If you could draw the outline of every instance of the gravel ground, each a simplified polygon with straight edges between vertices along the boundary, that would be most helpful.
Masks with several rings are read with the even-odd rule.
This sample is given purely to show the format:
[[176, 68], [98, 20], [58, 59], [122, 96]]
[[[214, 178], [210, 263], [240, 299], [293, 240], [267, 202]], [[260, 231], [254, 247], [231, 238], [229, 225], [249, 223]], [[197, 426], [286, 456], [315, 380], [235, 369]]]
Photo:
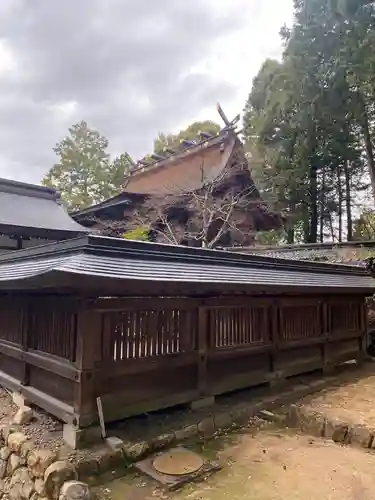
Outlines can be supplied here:
[[[221, 471], [210, 476], [204, 481], [190, 484], [176, 492], [168, 492], [158, 487], [156, 483], [145, 476], [137, 475], [129, 476], [109, 483], [98, 489], [98, 497], [103, 500], [121, 500], [125, 499], [140, 500], [373, 500], [375, 485], [374, 469], [375, 465], [375, 455], [352, 447], [344, 447], [319, 438], [315, 439], [287, 430], [276, 430], [269, 425], [249, 434], [243, 429], [227, 438], [220, 438], [214, 445], [218, 450], [209, 450], [209, 459], [214, 451], [214, 457], [223, 467]], [[208, 451], [200, 450], [204, 457]]]
[[[32, 438], [36, 445], [55, 450], [59, 449], [63, 445], [62, 434], [62, 423], [42, 410], [33, 406], [34, 417], [30, 423], [20, 426], [19, 425], [19, 430], [31, 438]], [[17, 407], [13, 402], [12, 398], [6, 390], [0, 387], [0, 425], [12, 424], [13, 417], [17, 411]]]
[[375, 362], [365, 365], [357, 375], [353, 373], [351, 377], [344, 377], [335, 385], [312, 396], [306, 398], [302, 401], [305, 405], [322, 413], [332, 419], [336, 418], [353, 425], [362, 425], [375, 430], [375, 409], [374, 405], [375, 387]]
[[[126, 441], [149, 441], [161, 434], [190, 425], [209, 415], [211, 411], [226, 412], [245, 402], [254, 401], [265, 395], [270, 396], [270, 392], [262, 388], [254, 389], [241, 391], [217, 398], [215, 408], [193, 411], [186, 407], [179, 407], [127, 419], [121, 423], [112, 424], [107, 426], [108, 435], [115, 435]], [[329, 388], [301, 401], [308, 406], [312, 406], [324, 412], [328, 410], [343, 418], [350, 416], [357, 424], [366, 423], [375, 426], [375, 413], [372, 407], [373, 401], [375, 378], [375, 363], [369, 363], [359, 370], [343, 370], [342, 374], [337, 374], [335, 383]], [[75, 452], [64, 444], [62, 438], [62, 423], [39, 408], [33, 406], [34, 418], [29, 424], [20, 426], [20, 430], [33, 439], [37, 446], [44, 447], [60, 452], [66, 456], [79, 458], [83, 456], [93, 455], [101, 445], [88, 449]], [[8, 392], [0, 387], [0, 424], [10, 424], [17, 408]], [[312, 381], [314, 376], [293, 379], [295, 384]]]

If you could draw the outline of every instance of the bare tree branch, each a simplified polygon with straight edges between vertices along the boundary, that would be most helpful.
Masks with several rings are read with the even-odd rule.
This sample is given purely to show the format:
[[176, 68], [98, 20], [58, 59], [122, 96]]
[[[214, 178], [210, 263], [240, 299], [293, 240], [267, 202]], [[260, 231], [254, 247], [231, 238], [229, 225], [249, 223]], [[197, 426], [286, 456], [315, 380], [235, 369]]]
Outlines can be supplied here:
[[[143, 214], [138, 214], [137, 223], [151, 227], [153, 232], [169, 243], [177, 245], [184, 241], [194, 241], [200, 246], [210, 248], [216, 247], [228, 231], [233, 231], [239, 235], [245, 240], [246, 236], [238, 220], [238, 215], [243, 214], [248, 215], [254, 207], [264, 209], [264, 203], [260, 202], [257, 190], [248, 171], [247, 163], [239, 164], [224, 169], [211, 180], [205, 173], [203, 161], [201, 167], [201, 185], [196, 189], [186, 188], [186, 184], [189, 185], [189, 179], [185, 180], [185, 186], [174, 185], [170, 193], [163, 196], [151, 196], [148, 202], [148, 210], [143, 209]], [[241, 187], [235, 176], [241, 173], [250, 184]], [[180, 222], [178, 212], [185, 212], [188, 222]], [[246, 227], [247, 235], [250, 227]], [[164, 186], [164, 191], [168, 190]]]

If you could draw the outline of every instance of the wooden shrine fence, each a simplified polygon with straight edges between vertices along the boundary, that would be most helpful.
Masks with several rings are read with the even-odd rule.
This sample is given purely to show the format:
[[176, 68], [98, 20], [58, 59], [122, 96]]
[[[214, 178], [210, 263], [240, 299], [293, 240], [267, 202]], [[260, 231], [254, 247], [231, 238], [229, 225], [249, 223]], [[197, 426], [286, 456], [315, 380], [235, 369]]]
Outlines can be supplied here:
[[202, 299], [188, 298], [111, 298], [88, 301], [63, 297], [28, 297], [4, 295], [0, 297], [0, 383], [9, 389], [22, 392], [27, 398], [64, 421], [85, 427], [97, 421], [96, 397], [101, 396], [105, 419], [109, 421], [210, 396], [336, 365], [347, 360], [360, 358], [365, 347], [366, 331], [365, 299], [359, 296], [264, 297], [235, 297]]

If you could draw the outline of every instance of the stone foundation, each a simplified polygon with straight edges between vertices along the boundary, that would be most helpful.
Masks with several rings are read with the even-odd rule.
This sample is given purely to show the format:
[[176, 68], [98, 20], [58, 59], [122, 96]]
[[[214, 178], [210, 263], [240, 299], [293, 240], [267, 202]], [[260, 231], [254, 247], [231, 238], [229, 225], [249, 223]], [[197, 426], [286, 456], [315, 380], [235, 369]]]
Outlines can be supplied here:
[[296, 428], [307, 434], [317, 437], [329, 439], [337, 443], [348, 445], [357, 446], [362, 448], [371, 449], [375, 448], [375, 430], [367, 427], [346, 422], [336, 418], [328, 418], [323, 413], [315, 411], [302, 405], [292, 404], [290, 407], [286, 422], [289, 427]]
[[[298, 400], [328, 387], [337, 380], [336, 377], [315, 378], [291, 384], [282, 391], [278, 389], [272, 394], [267, 393], [248, 400], [243, 400], [224, 405], [216, 404], [209, 408], [192, 412], [182, 426], [180, 421], [172, 421], [170, 427], [161, 432], [157, 431], [145, 440], [128, 438], [125, 433], [118, 437], [114, 431], [105, 441], [101, 439], [94, 446], [77, 451], [61, 449], [55, 454], [47, 450], [36, 450], [31, 441], [16, 426], [4, 427], [1, 432], [0, 451], [0, 492], [3, 487], [5, 492], [0, 500], [9, 500], [17, 497], [10, 496], [10, 487], [16, 493], [20, 481], [28, 485], [27, 492], [17, 498], [30, 500], [53, 499], [64, 500], [61, 491], [64, 483], [69, 483], [62, 491], [86, 494], [84, 484], [94, 485], [125, 475], [129, 465], [140, 460], [151, 454], [187, 440], [208, 439], [243, 426], [252, 426], [257, 418], [264, 420], [273, 420], [282, 426], [287, 425], [300, 428], [304, 431], [319, 437], [329, 432], [334, 440], [347, 442], [350, 436], [351, 444], [357, 443], [362, 446], [369, 447], [373, 445], [373, 435], [369, 436], [366, 429], [338, 426], [330, 431], [324, 416], [307, 413], [299, 406], [293, 404]], [[54, 492], [45, 491], [46, 484], [49, 488], [47, 468], [57, 463], [57, 470], [52, 469], [55, 484], [60, 488], [58, 497], [56, 488]], [[80, 434], [76, 429], [66, 426], [63, 431], [77, 439]], [[91, 428], [83, 432], [93, 433], [93, 439], [98, 437], [99, 428], [95, 429]], [[27, 497], [29, 490], [31, 494]]]
[[47, 449], [38, 449], [26, 435], [17, 431], [10, 426], [0, 427], [0, 500], [72, 500], [91, 500], [92, 496], [88, 485], [78, 481], [78, 474], [74, 465], [67, 460], [59, 460], [55, 453]]

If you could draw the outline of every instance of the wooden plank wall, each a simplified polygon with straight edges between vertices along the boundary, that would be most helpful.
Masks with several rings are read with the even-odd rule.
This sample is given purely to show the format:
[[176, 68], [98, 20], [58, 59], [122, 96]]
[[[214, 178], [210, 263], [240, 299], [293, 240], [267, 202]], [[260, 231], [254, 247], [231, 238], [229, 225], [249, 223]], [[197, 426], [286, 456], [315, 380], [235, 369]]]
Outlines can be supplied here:
[[267, 297], [263, 298], [239, 297], [201, 299], [185, 298], [100, 299], [84, 306], [75, 299], [47, 297], [37, 299], [11, 298], [3, 296], [0, 300], [0, 383], [13, 390], [21, 390], [33, 401], [63, 420], [86, 426], [97, 421], [96, 396], [102, 397], [106, 421], [110, 421], [238, 389], [266, 383], [315, 370], [332, 367], [346, 360], [360, 358], [365, 347], [366, 319], [364, 298], [350, 296], [297, 298]]
[[0, 384], [12, 390], [23, 392], [27, 398], [64, 420], [76, 418], [73, 414], [75, 387], [81, 377], [76, 365], [77, 305], [74, 300], [63, 298], [45, 297], [41, 298], [0, 296]]

